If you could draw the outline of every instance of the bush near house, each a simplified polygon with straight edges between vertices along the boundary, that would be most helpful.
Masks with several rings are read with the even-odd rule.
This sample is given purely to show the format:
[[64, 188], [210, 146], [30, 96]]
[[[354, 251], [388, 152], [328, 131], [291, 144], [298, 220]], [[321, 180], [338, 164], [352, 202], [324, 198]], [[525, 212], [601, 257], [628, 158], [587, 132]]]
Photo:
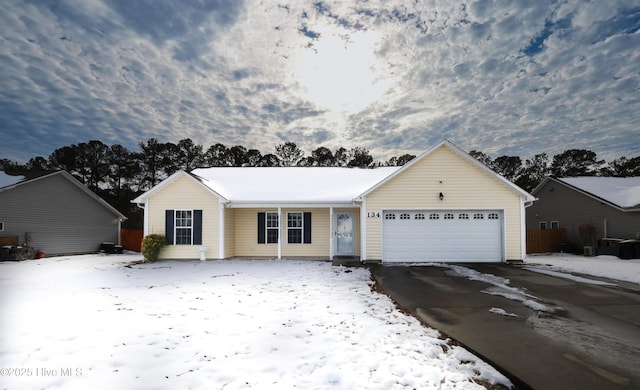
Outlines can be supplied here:
[[164, 235], [158, 234], [150, 234], [143, 238], [141, 245], [141, 251], [146, 261], [151, 262], [155, 262], [157, 259], [160, 251], [163, 247], [167, 245], [166, 238]]

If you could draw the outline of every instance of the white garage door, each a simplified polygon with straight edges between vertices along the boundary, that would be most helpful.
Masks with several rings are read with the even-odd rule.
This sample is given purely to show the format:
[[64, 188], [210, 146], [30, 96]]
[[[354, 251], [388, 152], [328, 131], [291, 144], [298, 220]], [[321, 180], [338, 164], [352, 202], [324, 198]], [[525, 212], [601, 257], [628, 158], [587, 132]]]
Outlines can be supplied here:
[[404, 210], [400, 211], [384, 211], [383, 216], [383, 262], [501, 262], [503, 257], [502, 223], [503, 215], [501, 211], [495, 210], [488, 211], [484, 210]]

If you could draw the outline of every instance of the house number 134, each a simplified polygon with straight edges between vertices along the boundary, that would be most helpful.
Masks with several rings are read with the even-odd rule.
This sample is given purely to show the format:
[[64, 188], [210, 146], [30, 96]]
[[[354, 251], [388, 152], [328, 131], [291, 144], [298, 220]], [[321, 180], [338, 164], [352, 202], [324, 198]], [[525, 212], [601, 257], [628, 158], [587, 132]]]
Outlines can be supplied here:
[[367, 215], [367, 217], [372, 218], [378, 218], [380, 217], [380, 213], [378, 212], [368, 212]]

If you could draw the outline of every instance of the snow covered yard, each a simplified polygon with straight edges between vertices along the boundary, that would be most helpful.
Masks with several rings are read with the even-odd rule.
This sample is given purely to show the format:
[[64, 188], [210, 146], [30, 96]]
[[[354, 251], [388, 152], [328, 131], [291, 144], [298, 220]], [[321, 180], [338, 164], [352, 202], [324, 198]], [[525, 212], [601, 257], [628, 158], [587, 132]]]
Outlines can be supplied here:
[[371, 291], [371, 282], [368, 270], [334, 267], [325, 262], [257, 261], [160, 262], [153, 264], [125, 265], [142, 258], [137, 254], [107, 256], [91, 255], [0, 263], [0, 388], [55, 388], [218, 389], [258, 388], [291, 389], [394, 389], [483, 388], [476, 381], [511, 385], [505, 377], [461, 347], [449, 345], [435, 330], [423, 327], [417, 320], [400, 312], [386, 296]]

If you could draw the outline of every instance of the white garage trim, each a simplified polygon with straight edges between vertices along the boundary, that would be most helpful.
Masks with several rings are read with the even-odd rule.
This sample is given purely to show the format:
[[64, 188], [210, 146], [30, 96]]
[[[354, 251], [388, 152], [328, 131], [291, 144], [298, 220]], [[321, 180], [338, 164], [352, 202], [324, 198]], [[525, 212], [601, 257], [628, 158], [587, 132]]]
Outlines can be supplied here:
[[382, 220], [382, 261], [387, 262], [503, 262], [505, 250], [504, 235], [504, 210], [467, 209], [463, 210], [442, 210], [426, 209], [424, 210], [384, 210], [381, 216]]

